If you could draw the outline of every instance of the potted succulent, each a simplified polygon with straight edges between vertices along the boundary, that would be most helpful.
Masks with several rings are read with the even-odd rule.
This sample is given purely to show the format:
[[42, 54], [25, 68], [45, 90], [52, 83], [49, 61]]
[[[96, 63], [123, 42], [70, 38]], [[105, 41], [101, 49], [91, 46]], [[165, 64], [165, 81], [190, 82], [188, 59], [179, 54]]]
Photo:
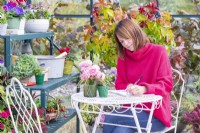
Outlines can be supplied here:
[[34, 6], [34, 8], [32, 7], [27, 11], [26, 15], [25, 32], [29, 33], [46, 32], [47, 32], [47, 31], [49, 27], [49, 22], [51, 15], [50, 16], [50, 12], [47, 7], [46, 9], [44, 6]]
[[34, 70], [34, 71], [36, 83], [38, 85], [42, 85], [44, 82], [44, 77], [45, 75], [42, 70], [42, 67], [39, 67]]
[[2, 12], [0, 10], [0, 35], [5, 35], [6, 34], [7, 24], [7, 20], [6, 15]]

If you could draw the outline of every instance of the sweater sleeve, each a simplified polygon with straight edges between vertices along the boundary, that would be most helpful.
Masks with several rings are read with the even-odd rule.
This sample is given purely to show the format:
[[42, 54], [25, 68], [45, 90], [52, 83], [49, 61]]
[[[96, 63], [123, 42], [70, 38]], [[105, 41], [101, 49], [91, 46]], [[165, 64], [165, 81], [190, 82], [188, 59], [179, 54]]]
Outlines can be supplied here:
[[157, 75], [155, 83], [150, 84], [148, 83], [143, 82], [139, 83], [139, 85], [144, 86], [146, 86], [147, 90], [146, 94], [155, 94], [164, 96], [165, 95], [169, 95], [169, 94], [172, 90], [173, 86], [172, 73], [171, 65], [167, 54], [166, 50], [163, 50], [160, 60], [160, 63], [158, 68]]
[[125, 72], [126, 74], [125, 69], [124, 60], [120, 59], [120, 57], [118, 57], [117, 70], [117, 75], [115, 83], [115, 86], [116, 90], [123, 90], [127, 88], [125, 87], [127, 87], [129, 83], [127, 82]]

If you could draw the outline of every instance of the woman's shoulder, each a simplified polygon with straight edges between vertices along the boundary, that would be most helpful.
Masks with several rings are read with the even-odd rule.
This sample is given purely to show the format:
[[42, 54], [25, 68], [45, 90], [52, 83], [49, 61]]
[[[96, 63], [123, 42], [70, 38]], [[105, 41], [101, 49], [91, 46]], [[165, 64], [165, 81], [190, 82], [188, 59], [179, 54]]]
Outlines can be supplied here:
[[146, 44], [149, 45], [153, 51], [161, 52], [166, 51], [166, 48], [164, 46], [156, 44], [150, 43]]

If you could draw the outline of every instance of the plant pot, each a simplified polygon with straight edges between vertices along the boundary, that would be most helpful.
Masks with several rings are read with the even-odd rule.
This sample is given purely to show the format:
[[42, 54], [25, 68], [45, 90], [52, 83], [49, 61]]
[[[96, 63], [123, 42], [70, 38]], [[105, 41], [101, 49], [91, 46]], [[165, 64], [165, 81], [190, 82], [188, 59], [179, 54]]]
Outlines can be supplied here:
[[5, 35], [6, 33], [7, 28], [7, 24], [0, 24], [0, 35]]
[[92, 84], [91, 85], [89, 84], [84, 84], [84, 97], [96, 97], [97, 93], [97, 90], [96, 83]]
[[6, 28], [11, 29], [17, 29], [24, 30], [25, 23], [25, 19], [22, 19], [18, 17], [13, 17], [15, 18], [10, 18], [7, 20], [8, 24], [8, 27]]
[[47, 32], [47, 31], [49, 27], [49, 20], [47, 19], [30, 19], [26, 21], [25, 26], [25, 32], [28, 33], [34, 33]]
[[38, 85], [42, 85], [44, 82], [44, 74], [36, 74], [35, 76], [37, 86]]
[[65, 60], [64, 66], [64, 70], [63, 73], [66, 74], [71, 74], [72, 72], [72, 70], [74, 62], [70, 60]]
[[97, 88], [98, 88], [99, 96], [102, 97], [107, 97], [108, 96], [108, 92], [109, 86], [105, 85], [98, 85]]

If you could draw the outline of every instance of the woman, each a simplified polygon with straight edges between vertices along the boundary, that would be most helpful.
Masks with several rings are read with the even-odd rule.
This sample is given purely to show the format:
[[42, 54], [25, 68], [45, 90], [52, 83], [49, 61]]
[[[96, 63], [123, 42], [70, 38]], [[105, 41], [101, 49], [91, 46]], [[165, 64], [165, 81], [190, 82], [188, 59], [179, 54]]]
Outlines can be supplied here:
[[[163, 46], [150, 43], [148, 38], [139, 26], [130, 19], [122, 19], [118, 24], [114, 32], [115, 39], [117, 43], [118, 53], [119, 54], [117, 66], [117, 78], [115, 84], [116, 90], [125, 90], [133, 95], [150, 94], [161, 95], [163, 98], [162, 106], [158, 109], [155, 109], [152, 120], [152, 125], [151, 132], [161, 131], [166, 127], [170, 126], [171, 119], [170, 100], [170, 94], [173, 86], [171, 66], [166, 50]], [[133, 118], [122, 117], [112, 116], [107, 115], [104, 122], [111, 123], [124, 124], [128, 125], [135, 126]], [[103, 129], [103, 133], [133, 133], [137, 130], [130, 128], [104, 125]], [[137, 113], [141, 128], [146, 126], [148, 119], [149, 113], [144, 111]], [[125, 114], [132, 114], [130, 110]], [[145, 104], [149, 107], [152, 107], [148, 104]]]

